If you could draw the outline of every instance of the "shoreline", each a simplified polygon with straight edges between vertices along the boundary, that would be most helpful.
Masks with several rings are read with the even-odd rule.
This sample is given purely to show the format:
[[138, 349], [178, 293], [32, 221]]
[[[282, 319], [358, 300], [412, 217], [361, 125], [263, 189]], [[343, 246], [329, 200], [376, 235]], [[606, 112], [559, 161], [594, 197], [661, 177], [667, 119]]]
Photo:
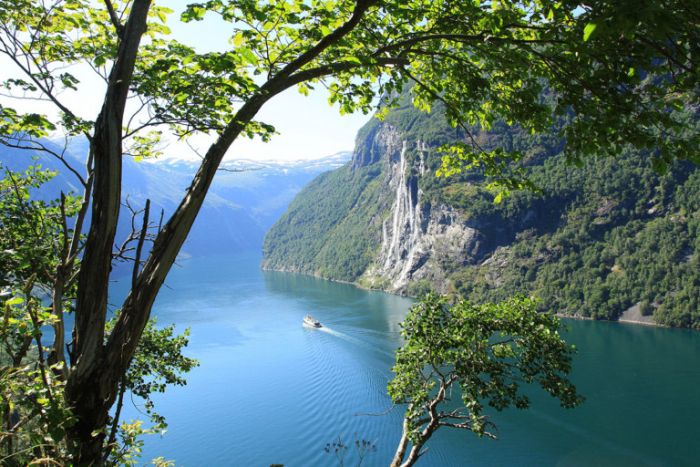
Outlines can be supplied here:
[[[672, 327], [664, 324], [657, 323], [652, 321], [646, 321], [623, 318], [620, 318], [616, 320], [602, 319], [597, 319], [590, 317], [586, 317], [574, 315], [569, 315], [561, 313], [553, 313], [558, 318], [586, 321], [596, 321], [613, 323], [628, 324], [644, 326], [648, 327], [652, 327], [676, 329]], [[683, 328], [677, 328], [680, 329], [685, 329]]]
[[260, 268], [263, 271], [273, 272], [290, 273], [297, 274], [322, 280], [338, 283], [350, 285], [363, 290], [373, 290], [380, 291], [394, 295], [398, 295], [378, 289], [368, 289], [360, 286], [355, 282], [341, 280], [323, 277], [319, 275], [310, 273], [302, 272], [297, 270], [287, 269], [278, 269], [265, 267], [261, 265]]
[[[302, 272], [297, 270], [285, 269], [277, 269], [265, 267], [261, 264], [259, 269], [266, 271], [298, 274], [322, 280], [343, 284], [351, 285], [359, 289], [369, 291], [377, 291], [396, 296], [405, 297], [416, 299], [417, 297], [392, 292], [381, 289], [375, 289], [362, 286], [356, 282], [328, 278], [315, 274]], [[625, 318], [620, 318], [616, 320], [604, 319], [597, 319], [590, 317], [586, 317], [574, 315], [569, 315], [561, 313], [554, 313], [554, 316], [561, 318], [588, 321], [597, 321], [651, 327], [673, 329], [687, 329], [685, 328], [676, 328], [668, 325], [657, 323], [653, 321], [647, 321]]]

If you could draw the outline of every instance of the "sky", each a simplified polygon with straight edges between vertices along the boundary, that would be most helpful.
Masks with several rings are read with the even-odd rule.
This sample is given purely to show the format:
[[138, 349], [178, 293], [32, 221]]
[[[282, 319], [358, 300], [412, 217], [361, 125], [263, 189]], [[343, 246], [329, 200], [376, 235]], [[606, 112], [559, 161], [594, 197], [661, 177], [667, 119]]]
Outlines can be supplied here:
[[[372, 117], [359, 113], [341, 116], [338, 109], [329, 105], [327, 91], [321, 86], [306, 96], [300, 95], [296, 89], [289, 89], [268, 102], [258, 115], [256, 119], [274, 125], [279, 134], [267, 143], [260, 141], [241, 138], [236, 141], [227, 156], [235, 158], [294, 160], [299, 159], [313, 159], [353, 149], [357, 130]], [[172, 31], [173, 37], [194, 47], [200, 52], [217, 51], [225, 50], [230, 33], [230, 25], [209, 13], [203, 21], [183, 23], [178, 20], [180, 13], [191, 0], [172, 0], [166, 4], [176, 12], [169, 18], [168, 24]], [[206, 146], [204, 140], [201, 145]]]
[[257, 159], [282, 159], [286, 160], [303, 159], [313, 159], [353, 149], [357, 130], [372, 117], [368, 115], [358, 114], [341, 116], [337, 109], [328, 104], [326, 90], [319, 90], [306, 97], [299, 94], [294, 88], [277, 96], [264, 107], [259, 114], [258, 119], [274, 125], [279, 133], [268, 144], [258, 140], [242, 139], [236, 140], [228, 156]]
[[[239, 138], [227, 153], [226, 159], [281, 160], [315, 159], [353, 149], [357, 130], [370, 119], [369, 115], [357, 114], [341, 116], [338, 109], [329, 105], [327, 91], [322, 87], [303, 97], [296, 89], [288, 90], [269, 101], [258, 114], [256, 119], [273, 125], [279, 134], [275, 135], [268, 144], [256, 139]], [[172, 31], [172, 37], [196, 48], [198, 53], [226, 49], [229, 34], [229, 25], [212, 15], [207, 15], [203, 21], [185, 24], [179, 22], [179, 14], [191, 0], [171, 0], [158, 2], [176, 11], [168, 18], [168, 25]], [[77, 114], [93, 120], [104, 92], [104, 84], [88, 70], [72, 69], [81, 81], [78, 94], [67, 90], [61, 97]], [[52, 111], [45, 103], [27, 100], [19, 101], [0, 96], [0, 104], [11, 106], [21, 111], [29, 111], [46, 113]], [[164, 159], [193, 159], [197, 157], [189, 147], [183, 144], [170, 142], [164, 151]], [[13, 66], [7, 57], [0, 57], [0, 81], [10, 77], [9, 71]], [[212, 138], [198, 137], [190, 143], [201, 152], [205, 151]]]

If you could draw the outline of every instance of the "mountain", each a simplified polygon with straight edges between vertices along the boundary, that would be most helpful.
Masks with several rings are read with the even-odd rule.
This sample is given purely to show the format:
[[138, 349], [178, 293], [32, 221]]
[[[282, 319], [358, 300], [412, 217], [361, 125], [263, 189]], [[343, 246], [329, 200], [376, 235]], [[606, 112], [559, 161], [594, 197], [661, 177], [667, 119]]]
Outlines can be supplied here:
[[500, 123], [487, 132], [474, 128], [474, 136], [482, 147], [521, 151], [525, 156], [522, 165], [542, 193], [516, 192], [497, 205], [481, 174], [474, 172], [439, 179], [434, 174], [442, 161], [438, 149], [442, 144], [465, 139], [465, 134], [446, 126], [440, 112], [423, 115], [405, 102], [382, 122], [373, 119], [359, 133], [351, 162], [335, 171], [322, 174], [301, 191], [265, 237], [263, 268], [295, 271], [396, 293], [416, 296], [431, 289], [450, 294], [458, 294], [478, 303], [521, 293], [539, 296], [542, 309], [583, 318], [618, 319], [700, 328], [700, 169], [688, 163], [678, 162], [664, 175], [653, 170], [650, 155], [626, 152], [615, 158], [591, 158], [579, 168], [567, 162], [563, 142], [552, 135], [532, 135]]
[[[260, 249], [265, 232], [284, 211], [297, 192], [312, 179], [321, 173], [341, 166], [350, 159], [350, 153], [339, 153], [319, 160], [302, 160], [289, 162], [238, 160], [225, 163], [215, 180], [182, 251], [186, 255], [205, 255], [245, 249]], [[162, 209], [165, 220], [177, 207], [198, 166], [195, 162], [176, 161], [138, 162], [125, 156], [123, 167], [123, 202], [127, 202], [140, 210], [148, 197], [152, 203], [152, 219], [157, 219]], [[80, 184], [61, 162], [50, 156], [0, 146], [0, 164], [13, 170], [23, 170], [33, 163], [57, 172], [57, 176], [42, 188], [40, 195], [48, 199], [56, 199], [62, 191], [79, 192]], [[75, 140], [65, 154], [66, 161], [76, 168], [82, 168], [88, 145], [82, 140]], [[122, 241], [131, 230], [129, 210], [122, 209], [116, 242]], [[49, 147], [60, 152], [62, 148], [62, 141], [42, 141]]]

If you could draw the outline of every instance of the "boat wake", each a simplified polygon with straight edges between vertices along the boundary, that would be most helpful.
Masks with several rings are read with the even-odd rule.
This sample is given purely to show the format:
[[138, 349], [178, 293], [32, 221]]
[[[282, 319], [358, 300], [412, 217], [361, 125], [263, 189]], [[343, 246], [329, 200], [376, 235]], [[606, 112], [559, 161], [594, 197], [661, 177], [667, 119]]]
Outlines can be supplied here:
[[321, 328], [318, 328], [317, 330], [334, 336], [358, 346], [363, 348], [368, 349], [381, 354], [389, 357], [393, 359], [394, 357], [394, 353], [387, 350], [381, 349], [361, 339], [352, 336], [344, 332], [342, 332], [332, 329], [325, 325]]

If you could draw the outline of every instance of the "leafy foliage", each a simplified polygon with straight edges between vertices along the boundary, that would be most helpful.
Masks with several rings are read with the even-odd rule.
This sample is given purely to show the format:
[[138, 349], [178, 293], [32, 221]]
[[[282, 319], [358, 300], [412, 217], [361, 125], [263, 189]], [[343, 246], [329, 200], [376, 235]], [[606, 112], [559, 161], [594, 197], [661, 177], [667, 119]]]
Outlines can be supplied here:
[[[495, 436], [488, 430], [493, 426], [485, 412], [486, 405], [498, 411], [512, 406], [521, 409], [529, 408], [530, 400], [523, 387], [534, 383], [561, 401], [562, 406], [572, 408], [583, 401], [567, 377], [571, 370], [572, 348], [560, 337], [558, 318], [537, 312], [535, 303], [529, 299], [513, 299], [496, 304], [474, 305], [463, 300], [450, 305], [445, 297], [429, 294], [412, 307], [402, 326], [403, 346], [397, 351], [393, 377], [388, 386], [390, 397], [396, 404], [407, 404], [402, 442], [404, 453], [400, 448], [392, 466], [403, 462], [407, 441], [413, 443], [405, 465], [411, 465], [420, 455], [422, 448], [435, 431], [444, 426], [469, 430], [479, 436]], [[459, 403], [447, 406], [453, 395], [460, 398]]]
[[126, 372], [124, 386], [127, 390], [144, 401], [146, 411], [160, 430], [168, 427], [163, 417], [153, 412], [154, 403], [151, 398], [152, 394], [165, 392], [166, 388], [173, 385], [183, 386], [187, 383], [183, 375], [200, 364], [197, 361], [182, 355], [182, 351], [188, 344], [189, 329], [185, 330], [183, 334], [175, 335], [175, 325], [171, 325], [158, 329], [156, 325], [156, 320], [152, 318], [147, 325], [139, 345], [139, 349]]
[[60, 364], [49, 365], [41, 354], [47, 350], [42, 343], [42, 327], [49, 324], [55, 319], [50, 309], [42, 305], [41, 300], [29, 293], [35, 284], [30, 280], [23, 289], [5, 288], [0, 299], [3, 315], [0, 325], [0, 382], [2, 429], [0, 436], [0, 455], [3, 465], [14, 466], [26, 465], [31, 462], [40, 463], [44, 459], [52, 459], [59, 464], [68, 458], [69, 447], [66, 442], [66, 432], [75, 419], [61, 397], [65, 383], [54, 375], [62, 370]]
[[[323, 83], [330, 91], [330, 100], [344, 112], [372, 110], [375, 95], [395, 95], [412, 79], [412, 104], [426, 110], [442, 104], [452, 126], [479, 125], [488, 129], [499, 120], [520, 124], [529, 132], [545, 131], [560, 116], [575, 114], [560, 130], [568, 142], [569, 157], [617, 153], [626, 146], [650, 150], [661, 166], [675, 159], [696, 159], [697, 134], [691, 132], [682, 111], [690, 102], [697, 103], [697, 30], [693, 5], [679, 0], [664, 3], [594, 1], [582, 7], [575, 1], [548, 0], [483, 2], [457, 1], [439, 4], [426, 0], [396, 1], [208, 1], [189, 4], [179, 19], [184, 22], [203, 21], [214, 15], [231, 24], [228, 50], [198, 54], [195, 49], [170, 38], [166, 21], [172, 10], [164, 6], [149, 5], [145, 37], [129, 87], [152, 112], [147, 121], [127, 129], [128, 150], [139, 157], [159, 154], [155, 147], [163, 128], [181, 137], [197, 132], [222, 132], [241, 103], [276, 90], [261, 83], [260, 76], [290, 78], [284, 87], [297, 86], [302, 94]], [[80, 90], [81, 81], [67, 65], [86, 63], [105, 79], [118, 53], [130, 2], [112, 1], [98, 4], [84, 0], [70, 0], [52, 8], [40, 3], [25, 0], [1, 3], [0, 14], [6, 38], [3, 50], [23, 73], [6, 79], [1, 85], [13, 93], [47, 96], [61, 111], [58, 119], [1, 106], [4, 137], [21, 133], [40, 137], [61, 126], [71, 134], [88, 133], [93, 121], [80, 119], [59, 97], [62, 90]], [[481, 164], [499, 156], [471, 141], [461, 152], [447, 157], [445, 166], [458, 171], [466, 162], [481, 159]], [[240, 123], [248, 136], [270, 137], [275, 131], [270, 125], [252, 120]], [[553, 97], [545, 102], [540, 97], [545, 85]]]
[[52, 283], [59, 253], [64, 246], [63, 239], [72, 234], [72, 229], [63, 223], [63, 216], [72, 217], [80, 207], [81, 201], [77, 196], [64, 195], [61, 200], [45, 201], [33, 195], [38, 188], [52, 178], [56, 174], [33, 165], [23, 173], [16, 173], [2, 167], [3, 177], [0, 181], [0, 249], [0, 286], [25, 282], [32, 276], [36, 286], [49, 287]]
[[[65, 268], [65, 255], [74, 232], [69, 224], [82, 204], [81, 198], [63, 194], [59, 200], [47, 201], [38, 198], [37, 191], [55, 175], [34, 165], [21, 174], [5, 169], [0, 184], [0, 306], [3, 315], [0, 321], [0, 417], [2, 425], [0, 432], [0, 459], [4, 465], [23, 465], [50, 462], [56, 465], [71, 465], [73, 447], [67, 433], [77, 421], [65, 398], [66, 374], [70, 369], [65, 362], [56, 357], [56, 348], [64, 348], [65, 342], [57, 340], [63, 330], [63, 313], [73, 312], [71, 295], [75, 290], [75, 277], [61, 286], [66, 296], [54, 294], [59, 269]], [[181, 355], [188, 342], [188, 331], [176, 336], [173, 325], [159, 329], [150, 320], [120, 388], [121, 394], [127, 391], [143, 399], [154, 426], [146, 429], [138, 422], [120, 424], [119, 409], [112, 419], [114, 430], [114, 444], [109, 446], [110, 462], [115, 465], [136, 465], [142, 442], [138, 436], [162, 430], [166, 421], [155, 412], [151, 394], [164, 391], [168, 385], [185, 385], [184, 374], [197, 365], [197, 361]]]
[[[169, 386], [183, 386], [187, 384], [184, 375], [200, 364], [197, 360], [184, 356], [182, 352], [189, 342], [189, 328], [179, 335], [175, 334], [175, 325], [158, 328], [154, 317], [147, 324], [136, 352], [120, 384], [116, 413], [112, 418], [112, 435], [108, 441], [109, 459], [116, 465], [137, 465], [141, 462], [140, 457], [143, 435], [162, 434], [168, 426], [165, 418], [156, 412], [152, 395], [156, 393], [164, 393]], [[123, 422], [119, 419], [124, 396], [127, 392], [143, 401], [143, 407], [152, 425], [146, 429], [141, 420], [133, 420], [129, 422]], [[109, 323], [109, 329], [113, 326], [115, 319]], [[153, 463], [167, 462], [163, 460], [157, 460]], [[122, 439], [118, 444], [115, 436]]]

